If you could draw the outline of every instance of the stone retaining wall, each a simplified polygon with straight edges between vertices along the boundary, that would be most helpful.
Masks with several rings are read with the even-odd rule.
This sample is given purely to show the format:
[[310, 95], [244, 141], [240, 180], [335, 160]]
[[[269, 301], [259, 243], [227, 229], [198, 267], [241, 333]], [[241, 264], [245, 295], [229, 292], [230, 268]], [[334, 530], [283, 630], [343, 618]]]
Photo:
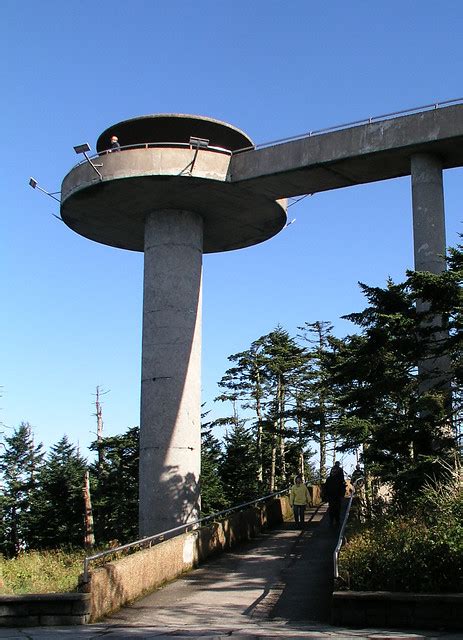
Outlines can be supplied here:
[[0, 596], [0, 627], [48, 626], [59, 625], [79, 625], [89, 622], [91, 602], [90, 594], [84, 593], [54, 593], [52, 594], [5, 595]]
[[463, 630], [463, 594], [421, 594], [409, 593], [340, 591], [333, 593], [331, 615], [331, 621], [333, 625], [361, 628], [369, 627], [390, 628], [440, 629]]

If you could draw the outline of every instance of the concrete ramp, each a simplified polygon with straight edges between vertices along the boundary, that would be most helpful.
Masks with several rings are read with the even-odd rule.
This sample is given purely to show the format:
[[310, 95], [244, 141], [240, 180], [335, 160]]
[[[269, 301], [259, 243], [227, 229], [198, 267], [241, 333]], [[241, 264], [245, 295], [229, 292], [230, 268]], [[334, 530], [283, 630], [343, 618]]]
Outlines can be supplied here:
[[258, 626], [265, 622], [309, 620], [318, 623], [328, 623], [332, 583], [332, 555], [337, 539], [336, 533], [330, 529], [326, 515], [326, 505], [307, 510], [305, 530], [296, 529], [292, 521], [262, 534], [256, 539], [205, 563], [202, 567], [123, 609], [104, 621], [106, 625], [155, 626], [171, 631], [184, 629], [195, 630], [214, 629], [222, 631]]

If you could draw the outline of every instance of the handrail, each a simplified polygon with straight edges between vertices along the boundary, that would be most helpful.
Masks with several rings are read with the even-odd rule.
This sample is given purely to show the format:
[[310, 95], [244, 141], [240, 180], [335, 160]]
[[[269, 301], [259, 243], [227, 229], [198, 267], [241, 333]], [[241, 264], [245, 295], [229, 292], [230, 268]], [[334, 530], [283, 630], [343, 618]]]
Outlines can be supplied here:
[[[321, 129], [308, 131], [297, 135], [249, 146], [234, 150], [231, 150], [220, 147], [210, 146], [200, 148], [188, 142], [148, 142], [121, 146], [117, 151], [121, 151], [140, 148], [141, 149], [170, 147], [189, 148], [195, 151], [202, 150], [223, 153], [233, 156], [246, 151], [262, 149], [271, 146], [285, 143], [340, 130], [387, 120], [397, 116], [418, 113], [440, 108], [454, 104], [458, 104], [463, 103], [463, 97], [454, 99], [432, 103], [429, 104], [370, 117]], [[95, 159], [107, 154], [115, 151], [111, 149], [105, 149], [91, 156], [90, 159]], [[86, 160], [81, 160], [74, 168], [86, 162]]]
[[288, 492], [287, 488], [268, 495], [224, 510], [199, 519], [142, 539], [103, 551], [88, 557], [84, 558], [83, 575], [83, 582], [88, 582], [89, 565], [91, 561], [111, 555], [118, 552], [127, 550], [138, 546], [141, 548], [162, 542], [166, 535], [177, 532], [177, 536], [181, 532], [185, 532], [190, 528], [212, 519], [243, 509], [243, 508], [283, 494]]
[[[204, 151], [211, 151], [226, 154], [231, 156], [233, 152], [228, 149], [216, 146], [198, 147], [196, 145], [185, 142], [172, 142], [166, 141], [164, 142], [149, 142], [133, 144], [122, 146], [118, 149], [114, 149], [108, 148], [89, 156], [89, 159], [94, 160], [111, 153], [115, 153], [122, 151], [136, 149], [165, 148], [188, 148], [195, 152], [199, 150]], [[72, 168], [75, 168], [86, 163], [88, 159], [83, 159]]]
[[352, 127], [359, 126], [392, 118], [396, 116], [423, 112], [444, 107], [453, 104], [463, 103], [463, 98], [458, 98], [450, 100], [443, 101], [417, 107], [370, 117], [317, 130], [310, 131], [293, 136], [259, 144], [242, 148], [231, 152], [234, 155], [247, 151], [265, 148], [271, 146], [293, 141], [326, 133], [346, 129]]
[[358, 484], [362, 485], [364, 481], [364, 477], [358, 477], [352, 485], [353, 489], [348, 502], [342, 525], [335, 550], [333, 554], [334, 570], [334, 578], [335, 580], [339, 578], [339, 565], [338, 567], [339, 553], [343, 543], [344, 533], [348, 519], [353, 498], [356, 492], [356, 489]]

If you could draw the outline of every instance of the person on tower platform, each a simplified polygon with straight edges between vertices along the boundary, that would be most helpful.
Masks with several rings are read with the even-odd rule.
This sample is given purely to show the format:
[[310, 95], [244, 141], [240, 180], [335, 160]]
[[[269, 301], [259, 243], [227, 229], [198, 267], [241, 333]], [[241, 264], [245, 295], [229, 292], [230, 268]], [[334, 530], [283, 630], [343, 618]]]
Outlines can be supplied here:
[[113, 135], [111, 138], [111, 146], [109, 151], [111, 152], [115, 151], [117, 152], [121, 150], [121, 147], [117, 136]]

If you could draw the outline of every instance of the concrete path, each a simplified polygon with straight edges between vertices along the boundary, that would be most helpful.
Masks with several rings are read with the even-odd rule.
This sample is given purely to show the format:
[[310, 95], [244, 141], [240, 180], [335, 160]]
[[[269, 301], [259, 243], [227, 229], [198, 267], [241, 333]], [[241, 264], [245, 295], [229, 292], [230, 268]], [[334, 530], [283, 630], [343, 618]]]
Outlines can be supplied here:
[[240, 640], [255, 638], [291, 638], [377, 640], [391, 638], [397, 640], [430, 638], [463, 639], [463, 634], [428, 632], [393, 632], [377, 629], [349, 630], [329, 626], [329, 605], [332, 586], [332, 554], [337, 538], [327, 522], [326, 506], [309, 510], [304, 531], [296, 529], [294, 523], [287, 523], [276, 529], [264, 533], [257, 539], [241, 546], [236, 550], [213, 559], [195, 571], [136, 602], [98, 624], [83, 627], [16, 629], [0, 629], [0, 640], [46, 640], [60, 637], [93, 640], [133, 638], [139, 640], [158, 639], [230, 638]]

